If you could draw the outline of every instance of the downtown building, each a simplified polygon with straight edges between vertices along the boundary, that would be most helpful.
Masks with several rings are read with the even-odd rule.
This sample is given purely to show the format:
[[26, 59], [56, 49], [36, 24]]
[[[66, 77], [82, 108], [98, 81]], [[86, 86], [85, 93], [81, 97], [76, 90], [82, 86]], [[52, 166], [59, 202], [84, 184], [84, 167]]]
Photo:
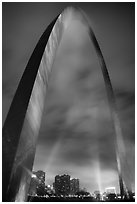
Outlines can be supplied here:
[[65, 174], [63, 175], [59, 175], [55, 176], [55, 181], [54, 186], [56, 195], [60, 196], [62, 196], [60, 195], [65, 196], [70, 194], [70, 176]]
[[73, 195], [75, 195], [78, 191], [79, 193], [79, 179], [73, 178], [71, 178], [70, 181], [70, 194]]
[[27, 194], [32, 195], [44, 195], [45, 189], [45, 172], [44, 172], [40, 170], [36, 172], [33, 172], [31, 179], [29, 190], [29, 193]]

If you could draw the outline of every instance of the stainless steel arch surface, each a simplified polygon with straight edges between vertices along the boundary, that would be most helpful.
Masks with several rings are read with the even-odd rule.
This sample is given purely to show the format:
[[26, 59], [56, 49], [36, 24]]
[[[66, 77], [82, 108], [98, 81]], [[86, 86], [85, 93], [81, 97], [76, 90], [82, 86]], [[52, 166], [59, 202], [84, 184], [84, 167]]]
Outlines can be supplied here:
[[45, 96], [47, 88], [48, 79], [51, 71], [52, 63], [53, 62], [55, 53], [61, 38], [63, 30], [63, 25], [61, 15], [59, 15], [47, 28], [41, 37], [33, 52], [24, 72], [14, 97], [9, 111], [3, 127], [2, 156], [2, 189], [3, 201], [26, 201], [27, 197], [27, 193], [31, 177], [31, 174], [35, 152], [36, 143], [41, 121], [42, 114], [44, 103]]

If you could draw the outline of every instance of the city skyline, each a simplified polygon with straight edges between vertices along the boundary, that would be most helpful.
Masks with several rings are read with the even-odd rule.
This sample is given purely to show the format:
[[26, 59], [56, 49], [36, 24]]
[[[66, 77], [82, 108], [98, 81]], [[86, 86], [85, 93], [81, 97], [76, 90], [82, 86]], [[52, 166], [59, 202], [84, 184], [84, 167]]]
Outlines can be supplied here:
[[[64, 33], [54, 64], [48, 92], [45, 101], [46, 104], [40, 131], [34, 165], [34, 169], [41, 169], [49, 174], [47, 179], [50, 183], [52, 176], [62, 172], [81, 178], [82, 185], [89, 189], [100, 189], [107, 185], [111, 184], [118, 189], [118, 178], [114, 144], [114, 133], [108, 105], [104, 82], [97, 58], [89, 38], [83, 26], [77, 20], [73, 21], [66, 33]], [[118, 3], [97, 4], [89, 3], [74, 3], [82, 8], [89, 17], [105, 58], [108, 69], [116, 97], [127, 153], [128, 168], [131, 173], [131, 179], [134, 187], [134, 6], [129, 3], [122, 4]], [[45, 28], [61, 9], [74, 4], [60, 3], [37, 4], [37, 10], [35, 4], [25, 4], [16, 3], [11, 5], [7, 4], [3, 5], [3, 19], [4, 23], [3, 32], [7, 34], [8, 38], [3, 37], [3, 47], [4, 51], [3, 58], [3, 123], [11, 101], [27, 60], [34, 47], [38, 37]], [[19, 14], [18, 12], [11, 17], [8, 11], [10, 10], [12, 14], [15, 9], [22, 12], [22, 17], [15, 19]], [[22, 35], [27, 35], [31, 45], [27, 48], [29, 43]], [[26, 20], [25, 14], [28, 18], [28, 22], [24, 21]], [[21, 38], [18, 37], [20, 32], [22, 33]], [[10, 22], [12, 26], [9, 26], [9, 19], [11, 18]], [[33, 32], [36, 37], [31, 37]], [[124, 174], [128, 173], [125, 168]], [[36, 10], [38, 14], [34, 14]], [[43, 19], [47, 19], [45, 23]], [[24, 46], [22, 42], [26, 42]], [[6, 43], [7, 38], [9, 43]], [[29, 31], [31, 35], [28, 35]]]
[[[63, 173], [59, 175], [54, 175], [53, 177], [53, 181], [50, 183], [46, 183], [46, 177], [47, 173], [41, 170], [37, 170], [37, 171], [33, 171], [32, 174], [31, 178], [37, 179], [35, 177], [36, 174], [37, 176], [37, 172], [41, 171], [39, 172], [44, 172], [45, 174], [44, 180], [45, 184], [45, 186], [52, 187], [50, 186], [54, 186], [55, 180], [56, 177], [59, 176], [64, 176], [65, 175], [70, 176], [70, 181], [73, 180], [78, 180], [79, 182], [79, 190], [83, 190], [83, 189], [88, 192], [92, 194], [93, 193], [96, 191], [99, 191], [99, 189], [95, 189], [91, 192], [83, 186], [81, 186], [80, 178], [75, 177], [77, 178], [75, 178], [70, 175]], [[113, 189], [117, 187], [113, 186], [114, 187], [111, 186], [107, 186], [99, 193], [103, 193], [106, 192], [106, 189], [113, 188]], [[120, 193], [118, 190], [116, 193]], [[38, 176], [37, 178], [39, 179]]]
[[129, 201], [134, 202], [135, 200], [135, 192], [132, 192], [128, 193], [125, 191], [123, 195], [121, 193], [117, 192], [116, 193], [116, 188], [111, 186], [105, 188], [102, 192], [98, 190], [94, 189], [94, 191], [90, 192], [86, 189], [85, 188], [81, 188], [80, 184], [80, 180], [77, 178], [72, 178], [71, 175], [66, 174], [58, 175], [55, 176], [53, 184], [49, 185], [45, 182], [45, 172], [39, 170], [36, 172], [32, 172], [31, 183], [30, 188], [28, 194], [28, 201], [31, 202], [35, 201], [39, 202], [46, 201], [51, 201], [55, 202], [59, 201], [70, 202], [76, 202], [81, 201], [86, 202], [109, 201], [113, 201], [118, 202], [122, 199], [124, 201]]

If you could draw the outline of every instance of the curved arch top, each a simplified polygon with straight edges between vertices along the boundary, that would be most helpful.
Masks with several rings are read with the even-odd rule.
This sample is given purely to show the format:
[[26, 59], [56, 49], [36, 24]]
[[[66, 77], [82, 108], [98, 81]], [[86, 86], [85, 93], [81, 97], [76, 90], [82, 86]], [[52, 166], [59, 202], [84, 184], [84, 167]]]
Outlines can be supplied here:
[[34, 158], [37, 138], [41, 122], [42, 114], [44, 106], [44, 102], [49, 78], [52, 68], [52, 64], [54, 60], [55, 54], [65, 29], [67, 29], [67, 27], [71, 21], [72, 16], [76, 17], [78, 16], [82, 22], [86, 25], [89, 35], [97, 53], [101, 67], [104, 78], [111, 111], [115, 129], [116, 137], [116, 150], [119, 156], [125, 154], [123, 142], [121, 129], [115, 103], [115, 99], [111, 83], [105, 62], [100, 48], [96, 38], [88, 20], [87, 19], [85, 14], [79, 9], [70, 7], [65, 9], [62, 13], [55, 18], [47, 28], [41, 37], [32, 54], [21, 79], [11, 105], [6, 119], [3, 128], [2, 166], [2, 175], [3, 179], [2, 183], [3, 193], [3, 201], [27, 201], [27, 194], [31, 177], [31, 173], [33, 165]]

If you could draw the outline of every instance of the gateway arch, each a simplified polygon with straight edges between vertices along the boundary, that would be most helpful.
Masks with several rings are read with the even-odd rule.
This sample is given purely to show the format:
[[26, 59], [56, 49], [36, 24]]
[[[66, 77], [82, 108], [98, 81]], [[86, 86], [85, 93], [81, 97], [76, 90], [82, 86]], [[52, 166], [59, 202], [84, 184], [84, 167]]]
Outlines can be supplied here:
[[104, 79], [111, 113], [115, 132], [115, 146], [117, 162], [118, 171], [120, 182], [120, 186], [121, 194], [123, 194], [123, 185], [121, 173], [121, 162], [125, 157], [125, 151], [123, 141], [121, 128], [116, 106], [113, 90], [108, 72], [100, 47], [93, 31], [84, 13], [79, 9], [67, 8], [51, 22], [41, 37], [32, 54], [21, 79], [7, 115], [3, 128], [2, 137], [3, 135], [2, 142], [2, 191], [3, 201], [27, 201], [27, 194], [31, 178], [31, 175], [36, 148], [36, 144], [41, 122], [42, 115], [44, 107], [44, 102], [47, 90], [48, 82], [52, 68], [53, 60], [63, 34], [67, 26], [67, 19], [76, 13], [81, 17], [80, 19], [85, 23], [92, 43], [93, 43], [100, 65]]

